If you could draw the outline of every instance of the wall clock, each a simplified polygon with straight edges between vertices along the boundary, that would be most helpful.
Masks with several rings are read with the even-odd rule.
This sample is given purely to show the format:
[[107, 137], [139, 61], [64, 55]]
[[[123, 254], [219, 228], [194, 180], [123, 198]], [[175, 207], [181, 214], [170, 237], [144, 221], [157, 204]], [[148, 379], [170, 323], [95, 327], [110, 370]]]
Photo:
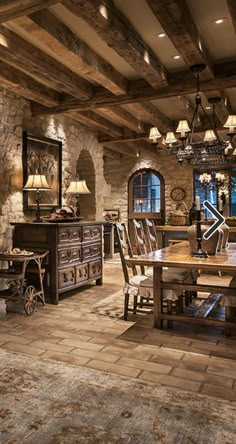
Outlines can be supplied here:
[[184, 199], [186, 195], [186, 193], [184, 189], [180, 187], [178, 187], [174, 188], [171, 192], [170, 197], [175, 201], [180, 201]]

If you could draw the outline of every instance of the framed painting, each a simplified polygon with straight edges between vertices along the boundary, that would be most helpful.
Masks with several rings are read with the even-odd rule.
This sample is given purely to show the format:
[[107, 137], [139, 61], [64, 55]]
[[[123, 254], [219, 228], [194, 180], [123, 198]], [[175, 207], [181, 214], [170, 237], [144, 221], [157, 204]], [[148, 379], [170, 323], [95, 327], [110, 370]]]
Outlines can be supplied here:
[[[27, 132], [23, 132], [23, 184], [25, 185], [30, 174], [40, 174], [45, 175], [50, 189], [41, 191], [40, 194], [40, 208], [46, 210], [61, 206], [61, 187], [62, 165], [62, 143], [59, 141], [44, 137], [34, 135]], [[35, 197], [36, 195], [36, 191], [23, 191], [23, 199], [24, 209], [35, 209], [36, 205]]]

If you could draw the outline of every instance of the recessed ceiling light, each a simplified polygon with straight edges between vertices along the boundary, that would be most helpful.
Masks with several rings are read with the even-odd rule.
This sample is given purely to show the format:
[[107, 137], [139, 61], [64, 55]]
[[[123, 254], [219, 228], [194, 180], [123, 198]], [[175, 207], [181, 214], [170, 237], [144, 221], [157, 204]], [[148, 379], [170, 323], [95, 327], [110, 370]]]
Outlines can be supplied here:
[[162, 32], [158, 34], [157, 34], [159, 38], [162, 38], [166, 36], [166, 34]]
[[172, 59], [180, 59], [180, 55], [176, 55], [172, 57], [174, 58]]
[[221, 17], [221, 18], [214, 19], [212, 22], [215, 24], [221, 24], [227, 20], [229, 18], [225, 17]]

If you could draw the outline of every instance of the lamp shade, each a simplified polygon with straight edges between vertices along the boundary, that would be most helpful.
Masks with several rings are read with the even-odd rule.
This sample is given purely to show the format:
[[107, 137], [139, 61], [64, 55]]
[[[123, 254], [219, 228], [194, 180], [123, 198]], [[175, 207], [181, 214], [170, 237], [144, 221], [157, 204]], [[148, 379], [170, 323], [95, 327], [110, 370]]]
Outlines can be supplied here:
[[173, 132], [169, 132], [166, 134], [165, 143], [165, 144], [170, 145], [168, 144], [172, 144], [176, 142], [177, 142], [177, 140]]
[[187, 120], [180, 120], [178, 124], [178, 126], [176, 130], [177, 133], [189, 132], [191, 131], [188, 124]]
[[29, 175], [26, 183], [23, 189], [24, 190], [30, 191], [31, 190], [45, 190], [50, 189], [50, 186], [49, 186], [45, 175], [37, 174], [33, 174], [35, 175]]
[[151, 139], [154, 141], [152, 142], [156, 142], [158, 138], [162, 137], [157, 127], [152, 127], [150, 130], [149, 135], [149, 139]]
[[216, 140], [217, 138], [213, 130], [208, 130], [205, 132], [204, 141], [206, 142], [210, 142]]
[[236, 127], [236, 115], [229, 115], [225, 124], [224, 125], [225, 128], [230, 128], [230, 132], [234, 132], [234, 128]]
[[84, 180], [74, 180], [72, 181], [71, 181], [69, 186], [67, 190], [67, 193], [76, 194], [89, 194], [91, 193], [87, 186], [86, 181]]

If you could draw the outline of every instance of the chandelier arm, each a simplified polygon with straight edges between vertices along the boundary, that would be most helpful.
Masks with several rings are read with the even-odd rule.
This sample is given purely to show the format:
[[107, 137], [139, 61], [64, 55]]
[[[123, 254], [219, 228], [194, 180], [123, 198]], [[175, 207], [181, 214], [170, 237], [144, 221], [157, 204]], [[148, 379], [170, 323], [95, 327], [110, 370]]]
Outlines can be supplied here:
[[204, 115], [210, 126], [210, 130], [211, 128], [214, 132], [216, 136], [218, 141], [221, 142], [221, 140], [219, 136], [216, 128], [214, 116], [215, 116], [215, 108], [213, 104], [213, 119], [211, 120], [205, 110], [203, 106], [202, 105], [201, 103], [200, 106], [202, 110]]

